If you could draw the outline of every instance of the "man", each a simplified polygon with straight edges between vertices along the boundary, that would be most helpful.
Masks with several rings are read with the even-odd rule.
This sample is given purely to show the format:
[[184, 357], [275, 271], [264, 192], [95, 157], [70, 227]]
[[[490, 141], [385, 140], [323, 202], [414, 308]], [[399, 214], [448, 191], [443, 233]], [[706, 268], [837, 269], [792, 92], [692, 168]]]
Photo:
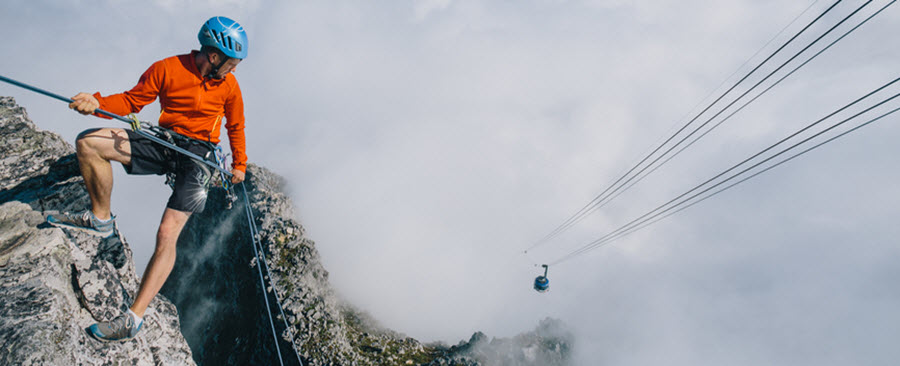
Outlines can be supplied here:
[[[246, 167], [243, 104], [240, 88], [232, 73], [247, 53], [247, 35], [238, 23], [225, 17], [213, 17], [203, 24], [198, 36], [202, 50], [157, 61], [142, 75], [137, 85], [129, 91], [104, 97], [99, 94], [78, 93], [69, 107], [83, 114], [93, 114], [98, 108], [121, 115], [137, 112], [158, 97], [161, 105], [160, 126], [175, 132], [173, 140], [177, 145], [202, 157], [210, 157], [212, 146], [218, 143], [223, 117], [232, 151], [232, 183], [243, 182]], [[115, 219], [110, 210], [110, 199], [113, 182], [111, 161], [120, 162], [129, 174], [174, 174], [173, 192], [168, 202], [157, 233], [155, 251], [141, 280], [139, 291], [128, 312], [110, 321], [92, 325], [88, 331], [101, 341], [123, 341], [133, 338], [141, 328], [145, 311], [164, 283], [174, 266], [177, 240], [190, 214], [204, 210], [211, 172], [205, 165], [155, 143], [131, 130], [111, 128], [82, 131], [76, 142], [77, 158], [91, 202], [91, 209], [79, 213], [50, 216], [47, 221], [56, 226], [79, 230], [103, 237], [113, 236]]]

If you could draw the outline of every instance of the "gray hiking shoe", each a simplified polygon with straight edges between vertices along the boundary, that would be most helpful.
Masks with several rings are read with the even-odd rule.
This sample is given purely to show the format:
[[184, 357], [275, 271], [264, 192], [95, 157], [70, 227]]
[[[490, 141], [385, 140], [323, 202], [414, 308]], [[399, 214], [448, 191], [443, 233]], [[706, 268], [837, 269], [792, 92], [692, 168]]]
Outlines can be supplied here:
[[89, 333], [96, 339], [104, 342], [121, 341], [126, 341], [134, 338], [141, 328], [143, 323], [135, 324], [134, 318], [128, 313], [124, 313], [119, 316], [107, 322], [103, 322], [92, 325], [88, 328]]
[[48, 216], [47, 222], [54, 226], [82, 231], [97, 236], [106, 238], [113, 235], [115, 226], [115, 216], [111, 216], [109, 220], [104, 222], [96, 217], [91, 210], [87, 210], [79, 213], [66, 213]]

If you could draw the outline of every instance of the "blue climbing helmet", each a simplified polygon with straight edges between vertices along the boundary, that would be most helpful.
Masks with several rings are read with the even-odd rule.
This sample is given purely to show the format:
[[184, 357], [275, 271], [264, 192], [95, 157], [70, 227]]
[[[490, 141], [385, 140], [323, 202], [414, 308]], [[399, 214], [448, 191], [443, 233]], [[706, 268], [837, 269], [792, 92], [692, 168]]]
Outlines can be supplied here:
[[204, 23], [199, 31], [198, 38], [202, 46], [211, 46], [220, 50], [227, 56], [231, 58], [244, 59], [247, 55], [247, 51], [248, 41], [246, 33], [241, 25], [235, 21], [226, 17], [219, 16], [211, 18]]

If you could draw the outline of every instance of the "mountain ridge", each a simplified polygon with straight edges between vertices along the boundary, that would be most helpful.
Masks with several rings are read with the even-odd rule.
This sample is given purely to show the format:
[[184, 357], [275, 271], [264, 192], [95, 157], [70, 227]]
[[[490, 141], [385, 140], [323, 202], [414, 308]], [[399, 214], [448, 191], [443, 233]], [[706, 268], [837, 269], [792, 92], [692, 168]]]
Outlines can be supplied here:
[[[574, 339], [560, 321], [543, 319], [534, 330], [509, 339], [490, 339], [480, 332], [454, 346], [426, 344], [379, 325], [375, 319], [339, 297], [329, 283], [314, 242], [306, 236], [304, 227], [294, 219], [294, 205], [284, 191], [285, 180], [267, 169], [251, 164], [247, 171], [247, 192], [266, 262], [260, 264], [252, 253], [250, 229], [241, 199], [228, 211], [223, 191], [212, 188], [205, 212], [191, 216], [179, 241], [175, 269], [151, 307], [151, 320], [135, 341], [109, 345], [93, 341], [77, 329], [121, 311], [134, 294], [138, 282], [129, 245], [122, 234], [103, 240], [43, 225], [43, 216], [54, 211], [79, 211], [89, 206], [72, 147], [53, 132], [40, 131], [28, 118], [26, 112], [9, 97], [0, 97], [0, 184], [0, 287], [17, 291], [0, 308], [0, 342], [14, 347], [0, 347], [0, 361], [40, 364], [111, 364], [129, 358], [133, 364], [272, 364], [279, 360], [261, 293], [265, 290], [272, 300], [277, 292], [292, 331], [285, 330], [278, 309], [273, 309], [284, 364], [299, 364], [291, 349], [295, 343], [305, 365], [566, 365]], [[42, 344], [17, 327], [28, 318], [22, 311], [29, 309], [50, 332], [46, 339], [60, 338], [64, 346], [42, 358], [36, 356], [22, 362], [29, 345]], [[22, 308], [19, 300], [51, 288], [56, 292], [42, 301]], [[260, 269], [267, 270], [265, 288], [258, 282]], [[59, 314], [76, 314], [66, 322], [58, 323]], [[85, 360], [69, 358], [83, 353]], [[65, 307], [46, 306], [65, 303]]]

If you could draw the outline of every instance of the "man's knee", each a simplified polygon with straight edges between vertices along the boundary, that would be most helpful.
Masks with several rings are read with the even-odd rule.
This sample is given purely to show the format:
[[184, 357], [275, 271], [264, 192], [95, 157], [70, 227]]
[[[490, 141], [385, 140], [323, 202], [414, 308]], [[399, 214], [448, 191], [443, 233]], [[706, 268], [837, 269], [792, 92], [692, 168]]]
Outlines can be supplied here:
[[158, 229], [157, 236], [158, 245], [165, 243], [173, 245], [177, 240], [183, 226], [176, 225], [175, 223], [165, 222], [165, 221], [160, 224]]
[[101, 128], [93, 128], [81, 132], [76, 139], [76, 150], [78, 154], [82, 155], [89, 152], [96, 150], [95, 138], [97, 137], [98, 132], [102, 130]]
[[183, 212], [171, 209], [167, 209], [159, 226], [157, 234], [157, 245], [165, 244], [174, 245], [184, 227], [187, 220], [190, 216], [190, 213]]
[[77, 142], [85, 138], [102, 130], [102, 128], [91, 128], [93, 129], [89, 129], [85, 130], [78, 134], [77, 138]]
[[124, 129], [106, 128], [95, 128], [83, 131], [77, 136], [76, 145], [76, 151], [78, 155], [82, 157], [97, 156], [109, 161], [118, 161], [124, 164], [130, 163], [130, 153], [131, 155], [130, 142], [127, 133]]

